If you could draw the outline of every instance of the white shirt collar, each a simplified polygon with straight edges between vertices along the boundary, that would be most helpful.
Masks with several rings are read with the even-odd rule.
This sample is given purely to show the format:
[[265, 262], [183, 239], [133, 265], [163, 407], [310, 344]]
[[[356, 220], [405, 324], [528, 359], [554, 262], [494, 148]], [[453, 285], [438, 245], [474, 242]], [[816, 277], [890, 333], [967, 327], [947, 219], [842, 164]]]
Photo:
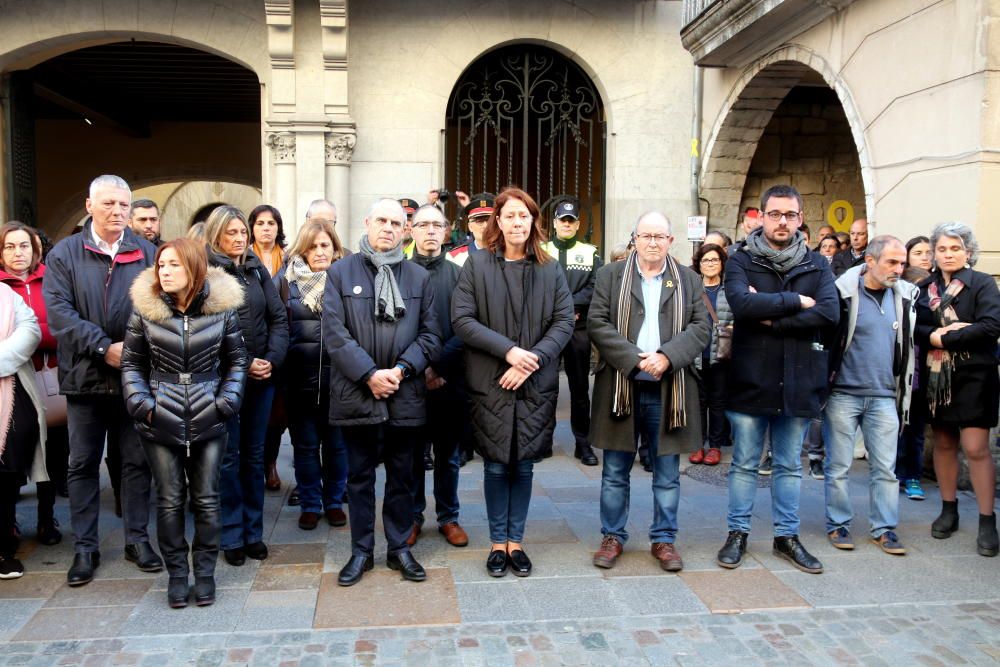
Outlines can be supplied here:
[[109, 244], [99, 237], [95, 230], [92, 221], [92, 237], [97, 246], [98, 249], [104, 252], [113, 258], [117, 253], [124, 236], [124, 228], [116, 241], [110, 244]]
[[665, 273], [667, 269], [667, 261], [665, 257], [662, 265], [655, 275], [650, 278], [646, 278], [646, 277], [637, 261], [636, 265], [640, 276], [643, 280], [656, 280], [662, 277]]

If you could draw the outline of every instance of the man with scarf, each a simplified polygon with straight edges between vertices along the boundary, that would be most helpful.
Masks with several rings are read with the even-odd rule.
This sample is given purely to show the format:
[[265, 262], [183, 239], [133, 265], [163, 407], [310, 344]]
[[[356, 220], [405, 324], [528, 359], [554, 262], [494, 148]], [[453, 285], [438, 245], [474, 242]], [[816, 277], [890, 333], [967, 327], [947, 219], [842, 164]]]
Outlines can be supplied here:
[[323, 304], [323, 339], [331, 359], [330, 422], [342, 428], [348, 459], [348, 494], [352, 547], [352, 557], [339, 573], [338, 584], [345, 586], [355, 585], [374, 564], [375, 480], [380, 451], [385, 464], [386, 476], [382, 516], [387, 543], [387, 565], [412, 581], [424, 581], [426, 573], [410, 552], [406, 542], [413, 524], [412, 471], [414, 450], [420, 445], [425, 421], [426, 368], [441, 352], [441, 339], [429, 274], [415, 262], [404, 261], [401, 245], [406, 214], [399, 202], [382, 198], [374, 203], [364, 221], [367, 234], [361, 238], [359, 252], [338, 261], [329, 269]]
[[413, 527], [407, 542], [411, 546], [416, 542], [421, 532], [426, 507], [423, 441], [430, 442], [434, 451], [434, 493], [438, 530], [452, 546], [463, 547], [468, 544], [468, 536], [458, 523], [459, 507], [458, 491], [459, 465], [459, 441], [469, 416], [464, 397], [459, 388], [463, 373], [462, 342], [453, 332], [450, 319], [451, 299], [461, 270], [455, 263], [447, 261], [442, 247], [450, 226], [442, 211], [431, 203], [418, 208], [413, 215], [412, 232], [414, 251], [411, 260], [428, 270], [435, 301], [435, 309], [443, 340], [442, 352], [431, 360], [424, 372], [427, 393], [427, 426], [413, 459]]
[[654, 511], [649, 534], [652, 554], [662, 569], [673, 572], [681, 570], [684, 564], [674, 544], [678, 528], [677, 515], [679, 499], [679, 455], [702, 447], [697, 384], [691, 366], [710, 339], [710, 323], [701, 278], [667, 254], [673, 240], [669, 220], [658, 211], [641, 215], [634, 230], [635, 249], [624, 261], [611, 263], [598, 270], [588, 320], [588, 332], [600, 355], [595, 374], [591, 419], [591, 442], [604, 450], [600, 505], [602, 542], [592, 561], [596, 567], [613, 568], [628, 538], [627, 526], [630, 490], [630, 476], [640, 434], [649, 445]]
[[806, 573], [822, 573], [822, 564], [804, 548], [798, 538], [801, 473], [800, 447], [811, 418], [818, 418], [827, 394], [828, 351], [824, 345], [830, 330], [839, 321], [839, 299], [827, 260], [809, 249], [798, 227], [802, 221], [802, 198], [792, 186], [780, 185], [771, 188], [762, 196], [763, 224], [749, 235], [744, 246], [726, 263], [725, 294], [735, 317], [727, 415], [733, 429], [734, 449], [729, 479], [728, 537], [716, 560], [724, 568], [738, 568], [745, 555], [765, 433], [770, 428], [773, 472], [771, 488], [774, 531], [773, 552]]

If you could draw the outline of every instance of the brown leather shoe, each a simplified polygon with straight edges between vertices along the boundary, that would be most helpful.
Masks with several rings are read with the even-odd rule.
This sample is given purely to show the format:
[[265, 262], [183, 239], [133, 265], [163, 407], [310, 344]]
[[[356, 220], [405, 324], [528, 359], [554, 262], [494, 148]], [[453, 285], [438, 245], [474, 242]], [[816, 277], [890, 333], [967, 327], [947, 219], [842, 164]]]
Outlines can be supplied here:
[[607, 569], [614, 567], [617, 559], [623, 551], [623, 545], [614, 535], [606, 535], [603, 539], [600, 547], [593, 557], [593, 563], [595, 566]]
[[407, 546], [411, 547], [415, 545], [421, 532], [421, 525], [415, 522], [414, 521], [413, 527], [409, 536], [406, 541]]
[[683, 567], [683, 563], [680, 555], [673, 544], [669, 543], [653, 543], [651, 546], [651, 553], [660, 563], [662, 569], [669, 572], [674, 572], [681, 571]]
[[281, 489], [281, 480], [277, 471], [276, 462], [271, 462], [266, 465], [265, 482], [265, 488], [270, 491], [277, 491]]
[[313, 530], [317, 528], [320, 518], [320, 514], [315, 512], [310, 512], [306, 511], [301, 513], [298, 522], [299, 528], [305, 530]]
[[468, 535], [460, 525], [456, 522], [450, 522], [443, 525], [439, 526], [439, 531], [450, 545], [457, 547], [464, 547], [468, 545]]
[[325, 516], [330, 526], [339, 527], [346, 525], [347, 521], [347, 517], [343, 510], [339, 508], [333, 508], [325, 510]]

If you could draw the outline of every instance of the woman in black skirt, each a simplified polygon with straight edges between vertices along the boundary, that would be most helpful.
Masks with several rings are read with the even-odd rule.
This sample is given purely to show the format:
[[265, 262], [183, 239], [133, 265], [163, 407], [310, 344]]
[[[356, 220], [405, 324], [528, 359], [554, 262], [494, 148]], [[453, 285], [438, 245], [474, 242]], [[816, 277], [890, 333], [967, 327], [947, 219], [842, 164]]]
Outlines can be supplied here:
[[16, 556], [19, 541], [15, 531], [15, 506], [22, 476], [29, 475], [34, 482], [47, 482], [44, 453], [45, 427], [44, 409], [35, 381], [34, 368], [30, 359], [41, 339], [41, 331], [33, 310], [6, 284], [0, 282], [0, 579], [12, 579], [23, 575], [23, 566]]
[[995, 557], [998, 552], [998, 537], [994, 510], [995, 486], [995, 468], [989, 447], [989, 431], [997, 425], [1000, 388], [997, 370], [997, 340], [1000, 335], [1000, 293], [991, 275], [973, 270], [978, 254], [978, 245], [969, 227], [961, 223], [943, 223], [935, 227], [931, 237], [934, 265], [931, 275], [920, 283], [916, 333], [922, 349], [927, 350], [926, 365], [921, 378], [927, 395], [928, 415], [934, 434], [934, 465], [943, 503], [942, 513], [932, 524], [932, 537], [945, 539], [958, 529], [959, 521], [956, 496], [959, 467], [958, 452], [960, 446], [965, 453], [979, 509], [978, 554]]

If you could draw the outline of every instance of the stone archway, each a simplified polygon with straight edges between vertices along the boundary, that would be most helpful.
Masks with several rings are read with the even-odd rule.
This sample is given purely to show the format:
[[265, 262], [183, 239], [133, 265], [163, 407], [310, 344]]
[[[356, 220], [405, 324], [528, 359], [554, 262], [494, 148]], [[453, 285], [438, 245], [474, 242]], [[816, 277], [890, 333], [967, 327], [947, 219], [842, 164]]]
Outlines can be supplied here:
[[819, 76], [836, 93], [848, 122], [857, 152], [865, 194], [865, 206], [870, 222], [874, 217], [874, 177], [861, 119], [850, 92], [834, 70], [818, 55], [802, 46], [790, 45], [778, 49], [748, 67], [736, 83], [721, 110], [705, 145], [700, 195], [711, 203], [711, 227], [731, 231], [737, 221], [747, 175], [763, 132], [770, 122], [775, 111], [791, 90], [805, 80]]
[[234, 206], [247, 213], [262, 202], [262, 194], [260, 188], [236, 183], [216, 181], [194, 181], [181, 184], [163, 204], [161, 215], [161, 235], [166, 241], [186, 234], [196, 214], [208, 203], [221, 202]]

